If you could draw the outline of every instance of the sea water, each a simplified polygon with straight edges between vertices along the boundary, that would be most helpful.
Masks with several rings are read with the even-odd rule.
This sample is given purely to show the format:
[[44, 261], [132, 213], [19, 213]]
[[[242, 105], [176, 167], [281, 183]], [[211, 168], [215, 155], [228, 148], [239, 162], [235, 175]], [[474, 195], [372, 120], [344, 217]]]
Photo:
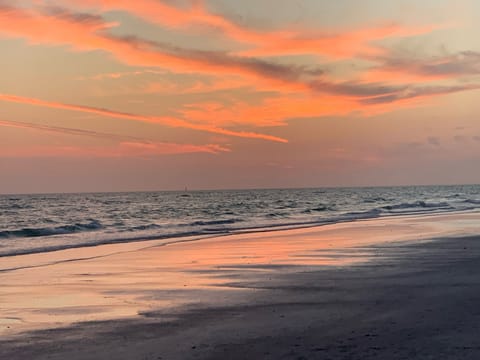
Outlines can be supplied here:
[[163, 239], [167, 242], [189, 235], [223, 234], [283, 227], [289, 228], [327, 224], [386, 216], [472, 210], [480, 207], [480, 185], [461, 185], [455, 186], [431, 186], [356, 188], [280, 189], [165, 192], [99, 193], [31, 195], [0, 195], [0, 257], [111, 243]]

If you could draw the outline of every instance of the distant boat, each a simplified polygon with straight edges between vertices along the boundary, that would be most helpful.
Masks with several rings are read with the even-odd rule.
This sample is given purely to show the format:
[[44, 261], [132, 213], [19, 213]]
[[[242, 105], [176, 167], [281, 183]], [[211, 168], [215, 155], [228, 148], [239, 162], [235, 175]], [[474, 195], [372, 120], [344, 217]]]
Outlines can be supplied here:
[[192, 195], [188, 194], [188, 188], [186, 187], [185, 186], [184, 193], [179, 196], [182, 197], [189, 197]]

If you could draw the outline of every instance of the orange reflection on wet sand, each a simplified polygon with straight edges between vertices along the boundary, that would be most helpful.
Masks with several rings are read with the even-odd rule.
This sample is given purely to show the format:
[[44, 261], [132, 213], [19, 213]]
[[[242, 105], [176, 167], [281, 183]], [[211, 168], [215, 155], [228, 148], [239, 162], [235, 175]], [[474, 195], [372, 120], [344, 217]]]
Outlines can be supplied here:
[[174, 309], [194, 303], [222, 304], [248, 295], [249, 289], [240, 289], [230, 284], [242, 277], [254, 277], [260, 273], [282, 271], [296, 271], [301, 266], [302, 271], [327, 266], [345, 266], [366, 262], [377, 254], [373, 245], [394, 241], [416, 241], [480, 230], [480, 213], [465, 213], [458, 215], [441, 215], [388, 218], [300, 229], [239, 234], [202, 239], [188, 238], [166, 245], [164, 240], [102, 246], [4, 258], [0, 260], [0, 307], [0, 334], [11, 335], [27, 330], [56, 327], [78, 322], [135, 317], [142, 312], [160, 309]]

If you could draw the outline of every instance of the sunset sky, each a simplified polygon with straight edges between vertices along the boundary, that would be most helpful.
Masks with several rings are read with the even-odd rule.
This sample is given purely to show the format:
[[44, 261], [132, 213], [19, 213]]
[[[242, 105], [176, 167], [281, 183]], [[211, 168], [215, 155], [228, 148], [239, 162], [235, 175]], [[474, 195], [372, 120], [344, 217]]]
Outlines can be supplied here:
[[480, 183], [480, 1], [472, 0], [361, 0], [56, 0], [0, 0], [0, 193], [154, 190], [241, 188]]

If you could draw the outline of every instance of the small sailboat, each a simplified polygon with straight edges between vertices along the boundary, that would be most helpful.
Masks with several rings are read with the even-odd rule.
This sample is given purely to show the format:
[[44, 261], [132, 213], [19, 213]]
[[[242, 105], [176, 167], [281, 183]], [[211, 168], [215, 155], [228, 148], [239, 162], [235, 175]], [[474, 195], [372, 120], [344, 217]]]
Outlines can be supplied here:
[[184, 193], [179, 196], [182, 197], [189, 197], [192, 195], [188, 194], [188, 189], [185, 185]]

